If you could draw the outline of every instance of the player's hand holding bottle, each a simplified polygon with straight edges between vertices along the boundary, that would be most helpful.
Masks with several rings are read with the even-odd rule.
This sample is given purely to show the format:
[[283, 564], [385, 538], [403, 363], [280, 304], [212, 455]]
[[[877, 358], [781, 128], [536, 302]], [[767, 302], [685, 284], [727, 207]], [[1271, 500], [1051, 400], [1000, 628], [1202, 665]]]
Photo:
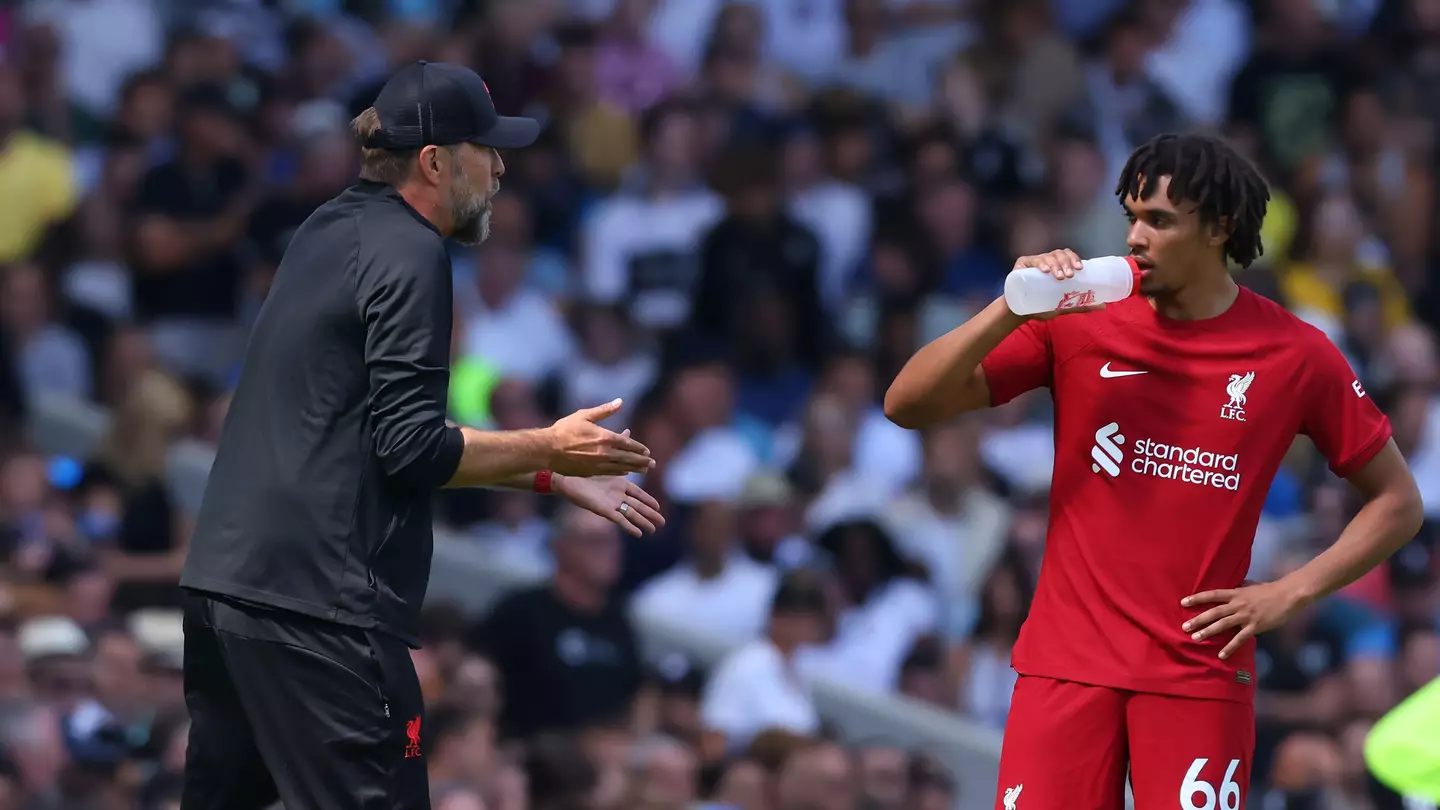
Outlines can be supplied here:
[[[1079, 286], [1072, 281], [1083, 268], [1084, 260], [1072, 250], [1060, 249], [1043, 254], [1019, 257], [1011, 272], [1015, 275], [1007, 279], [1005, 296], [1011, 311], [1028, 319], [1046, 320], [1062, 315], [1097, 311], [1105, 307], [1103, 300], [1096, 301], [1096, 290], [1068, 290]], [[1059, 282], [1071, 282], [1063, 287], [1052, 287], [1053, 281], [1041, 277], [1035, 278], [1035, 269]], [[1109, 277], [1095, 281], [1106, 288], [1113, 286]], [[1107, 289], [1101, 296], [1125, 297]]]
[[584, 477], [622, 475], [648, 471], [654, 464], [648, 448], [625, 433], [617, 433], [595, 424], [617, 412], [623, 403], [619, 398], [603, 405], [578, 411], [555, 422], [547, 431], [553, 448], [550, 469], [563, 475]]

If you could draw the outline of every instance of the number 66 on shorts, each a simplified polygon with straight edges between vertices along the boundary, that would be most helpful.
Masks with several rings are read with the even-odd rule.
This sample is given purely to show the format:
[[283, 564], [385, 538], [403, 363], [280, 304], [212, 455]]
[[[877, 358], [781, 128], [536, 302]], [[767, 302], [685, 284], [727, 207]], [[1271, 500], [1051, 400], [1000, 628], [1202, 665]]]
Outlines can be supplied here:
[[[994, 810], [1119, 810], [1124, 807], [1127, 775], [1136, 810], [1240, 810], [1246, 805], [1254, 743], [1254, 711], [1251, 703], [1142, 692], [1022, 675], [1014, 690], [1003, 745]], [[1008, 790], [1013, 808], [1004, 804]]]
[[1179, 805], [1182, 810], [1241, 810], [1241, 788], [1234, 780], [1237, 771], [1241, 765], [1241, 759], [1231, 759], [1218, 786], [1202, 778], [1202, 773], [1209, 761], [1207, 758], [1196, 758], [1190, 766], [1180, 787], [1180, 801]]

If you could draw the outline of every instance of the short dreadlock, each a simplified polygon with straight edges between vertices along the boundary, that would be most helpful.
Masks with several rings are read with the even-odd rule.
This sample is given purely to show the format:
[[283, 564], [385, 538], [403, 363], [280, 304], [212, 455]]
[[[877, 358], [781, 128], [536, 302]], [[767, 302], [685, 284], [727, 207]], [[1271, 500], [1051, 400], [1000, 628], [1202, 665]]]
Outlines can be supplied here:
[[1148, 199], [1154, 194], [1161, 176], [1169, 176], [1168, 199], [1175, 204], [1186, 202], [1196, 205], [1199, 218], [1206, 224], [1225, 223], [1230, 233], [1224, 247], [1226, 256], [1241, 267], [1247, 267], [1263, 253], [1261, 230], [1270, 194], [1267, 184], [1253, 165], [1221, 138], [1198, 134], [1164, 134], [1155, 137], [1134, 151], [1122, 171], [1115, 192], [1122, 202], [1127, 198]]

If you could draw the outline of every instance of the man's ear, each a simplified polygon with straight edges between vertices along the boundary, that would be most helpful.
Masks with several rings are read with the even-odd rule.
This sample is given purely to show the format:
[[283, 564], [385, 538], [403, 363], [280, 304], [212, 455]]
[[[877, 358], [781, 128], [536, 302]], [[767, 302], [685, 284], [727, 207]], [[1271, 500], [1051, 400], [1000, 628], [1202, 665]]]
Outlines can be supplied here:
[[422, 148], [417, 155], [420, 173], [431, 182], [436, 182], [443, 172], [441, 153], [440, 147], [430, 145]]
[[1234, 223], [1231, 217], [1222, 217], [1210, 226], [1210, 233], [1208, 241], [1211, 246], [1216, 246], [1224, 244], [1228, 240], [1234, 229]]

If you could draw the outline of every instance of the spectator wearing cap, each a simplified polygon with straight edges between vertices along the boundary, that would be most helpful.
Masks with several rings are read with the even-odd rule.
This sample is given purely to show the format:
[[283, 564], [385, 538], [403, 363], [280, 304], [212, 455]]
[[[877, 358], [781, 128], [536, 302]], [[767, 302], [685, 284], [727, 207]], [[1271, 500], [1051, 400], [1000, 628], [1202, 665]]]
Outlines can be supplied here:
[[36, 696], [66, 715], [88, 697], [91, 684], [91, 643], [83, 629], [68, 617], [51, 615], [31, 619], [20, 626], [17, 639]]
[[150, 326], [158, 355], [172, 368], [222, 382], [229, 376], [237, 348], [232, 323], [237, 314], [245, 268], [239, 249], [260, 196], [258, 175], [249, 167], [241, 119], [224, 87], [203, 83], [190, 89], [180, 98], [178, 115], [180, 136], [176, 158], [151, 169], [142, 180], [132, 211], [132, 264], [135, 270], [134, 303], [137, 316]]
[[745, 553], [758, 562], [774, 566], [779, 570], [788, 571], [808, 563], [813, 555], [813, 549], [805, 538], [799, 534], [800, 515], [796, 503], [794, 488], [782, 473], [761, 470], [747, 479], [737, 500], [739, 542]]
[[937, 630], [940, 606], [931, 587], [916, 576], [913, 568], [900, 554], [891, 535], [872, 519], [844, 521], [827, 530], [816, 542], [834, 561], [840, 602], [834, 637], [807, 660], [811, 672], [860, 690], [875, 693], [889, 693], [895, 689], [904, 658], [918, 639]]
[[692, 516], [687, 523], [688, 554], [680, 563], [650, 580], [635, 594], [632, 604], [636, 616], [643, 621], [668, 623], [706, 633], [728, 644], [743, 644], [761, 635], [776, 586], [776, 572], [772, 567], [756, 562], [745, 555], [738, 542], [736, 509], [732, 503], [720, 500], [711, 500], [694, 506]]
[[755, 736], [768, 729], [783, 729], [806, 735], [816, 732], [820, 722], [810, 694], [810, 688], [799, 657], [803, 649], [820, 642], [826, 636], [828, 605], [821, 580], [809, 571], [787, 574], [780, 582], [771, 601], [769, 622], [765, 636], [754, 640], [731, 653], [718, 665], [707, 685], [701, 703], [701, 720], [707, 732], [702, 753], [707, 762], [717, 761], [728, 751], [742, 750]]

